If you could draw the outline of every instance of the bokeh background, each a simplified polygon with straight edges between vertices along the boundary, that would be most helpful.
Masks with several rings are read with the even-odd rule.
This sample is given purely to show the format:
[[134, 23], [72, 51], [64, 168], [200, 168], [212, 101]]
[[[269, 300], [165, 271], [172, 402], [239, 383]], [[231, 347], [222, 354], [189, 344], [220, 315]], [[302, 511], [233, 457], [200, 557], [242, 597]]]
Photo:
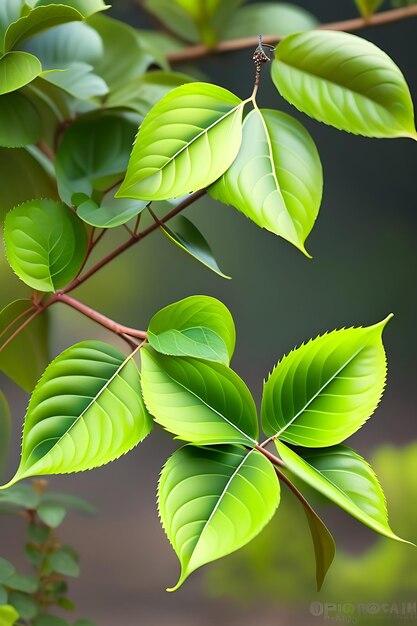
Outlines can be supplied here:
[[[372, 140], [348, 135], [312, 121], [290, 108], [279, 96], [265, 70], [259, 97], [261, 105], [287, 110], [304, 122], [318, 145], [325, 174], [324, 199], [319, 218], [306, 246], [314, 258], [310, 261], [284, 241], [260, 229], [233, 210], [205, 198], [187, 212], [210, 240], [222, 269], [234, 278], [224, 282], [177, 249], [159, 232], [125, 254], [76, 293], [81, 300], [126, 324], [145, 329], [151, 315], [166, 304], [197, 292], [218, 297], [233, 311], [239, 337], [233, 366], [248, 383], [259, 402], [264, 377], [282, 354], [301, 342], [330, 328], [376, 323], [392, 311], [395, 315], [384, 333], [389, 363], [388, 387], [377, 413], [350, 442], [366, 457], [374, 460], [387, 494], [393, 529], [411, 540], [417, 541], [417, 447], [411, 443], [417, 438], [416, 419], [416, 271], [416, 145], [410, 140]], [[159, 525], [156, 511], [155, 490], [160, 468], [174, 446], [168, 434], [157, 431], [128, 456], [104, 468], [74, 476], [51, 478], [52, 488], [86, 496], [98, 507], [97, 519], [70, 515], [59, 533], [65, 542], [71, 543], [81, 552], [82, 577], [70, 584], [79, 615], [104, 626], [176, 626], [224, 624], [231, 626], [323, 623], [324, 617], [313, 615], [319, 605], [309, 606], [313, 602], [341, 604], [329, 617], [348, 623], [370, 623], [370, 614], [358, 615], [357, 604], [377, 603], [376, 619], [391, 624], [406, 618], [393, 612], [382, 615], [381, 603], [417, 602], [417, 550], [378, 538], [347, 515], [319, 502], [319, 507], [340, 547], [334, 567], [320, 594], [315, 593], [313, 551], [301, 508], [285, 493], [277, 518], [251, 548], [197, 572], [175, 595], [164, 592], [178, 574], [177, 561]], [[402, 69], [417, 101], [417, 18], [364, 31], [360, 34], [384, 49]], [[253, 85], [252, 50], [246, 50], [207, 60], [197, 65], [210, 80], [246, 97]], [[98, 327], [63, 308], [52, 315], [51, 351], [53, 356], [72, 343], [84, 338], [110, 338]], [[0, 553], [22, 567], [24, 522], [1, 518]], [[298, 4], [312, 11], [322, 23], [356, 16], [353, 0], [299, 0]], [[17, 463], [22, 420], [27, 402], [25, 394], [3, 377], [0, 382], [14, 409], [13, 449], [7, 470], [12, 473]], [[141, 28], [153, 27], [133, 2], [116, 0], [110, 13]], [[0, 258], [1, 306], [25, 292]], [[114, 246], [117, 235], [108, 237]]]

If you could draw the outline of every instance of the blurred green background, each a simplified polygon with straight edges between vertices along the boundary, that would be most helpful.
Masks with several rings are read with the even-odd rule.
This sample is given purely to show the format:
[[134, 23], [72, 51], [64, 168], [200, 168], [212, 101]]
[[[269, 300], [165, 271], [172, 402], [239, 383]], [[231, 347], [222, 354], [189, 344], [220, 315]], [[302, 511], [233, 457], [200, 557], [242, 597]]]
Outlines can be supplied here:
[[[388, 384], [383, 401], [372, 420], [350, 441], [375, 467], [387, 492], [393, 530], [417, 542], [417, 448], [409, 443], [417, 437], [415, 411], [417, 366], [416, 361], [415, 321], [417, 312], [415, 231], [416, 147], [411, 140], [374, 140], [351, 136], [312, 121], [292, 110], [279, 96], [265, 70], [259, 97], [260, 105], [284, 109], [302, 120], [317, 143], [324, 167], [325, 189], [321, 213], [306, 246], [314, 258], [310, 261], [284, 241], [260, 229], [232, 209], [205, 198], [187, 212], [209, 240], [222, 269], [234, 279], [225, 282], [182, 253], [158, 232], [124, 255], [76, 293], [86, 303], [128, 325], [145, 328], [152, 313], [171, 302], [192, 294], [210, 294], [222, 300], [233, 311], [239, 339], [233, 364], [259, 401], [263, 379], [281, 355], [299, 343], [330, 328], [374, 323], [392, 312], [396, 315], [384, 332], [389, 364]], [[179, 565], [160, 527], [156, 512], [155, 489], [161, 465], [174, 447], [169, 436], [158, 430], [132, 453], [107, 467], [75, 476], [51, 478], [53, 488], [88, 496], [101, 511], [97, 520], [70, 516], [60, 532], [82, 555], [82, 577], [70, 586], [81, 616], [91, 618], [101, 626], [163, 626], [226, 623], [230, 626], [297, 624], [320, 624], [325, 616], [313, 616], [309, 603], [417, 603], [417, 550], [381, 539], [334, 508], [318, 504], [340, 548], [334, 565], [320, 594], [315, 593], [313, 553], [302, 510], [286, 493], [277, 518], [251, 548], [195, 574], [177, 594], [167, 594], [163, 589], [174, 582]], [[417, 19], [365, 30], [361, 34], [384, 49], [402, 69], [417, 101], [416, 33]], [[203, 61], [198, 65], [208, 79], [245, 97], [251, 91], [253, 79], [252, 49]], [[52, 316], [51, 355], [83, 338], [113, 338], [72, 311], [57, 307]], [[27, 397], [3, 377], [0, 382], [14, 409], [13, 450], [9, 457], [8, 473], [15, 469]], [[0, 553], [23, 568], [22, 543], [25, 523], [3, 517]], [[356, 16], [353, 0], [299, 1], [323, 23]], [[152, 25], [133, 2], [115, 0], [111, 14], [144, 29]], [[0, 258], [1, 306], [26, 292]], [[343, 614], [342, 609], [329, 617], [344, 618], [346, 623], [369, 623], [370, 615]], [[384, 623], [397, 623], [398, 615], [376, 615]], [[118, 234], [110, 233], [107, 245], [115, 245]]]

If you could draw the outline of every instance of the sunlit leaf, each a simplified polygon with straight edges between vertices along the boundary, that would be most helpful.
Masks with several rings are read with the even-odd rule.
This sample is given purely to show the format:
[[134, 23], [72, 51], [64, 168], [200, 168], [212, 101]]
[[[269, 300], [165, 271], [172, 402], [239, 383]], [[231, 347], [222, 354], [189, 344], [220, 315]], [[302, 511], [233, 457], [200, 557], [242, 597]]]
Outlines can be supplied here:
[[192, 446], [185, 446], [173, 454], [163, 468], [158, 491], [159, 512], [164, 529], [180, 561], [181, 573], [178, 583], [170, 591], [178, 589], [189, 575], [198, 568], [235, 551], [253, 539], [269, 521], [279, 505], [280, 497], [280, 487], [272, 464], [257, 450], [248, 451], [238, 446], [223, 446], [215, 448], [196, 448]]
[[237, 155], [242, 139], [242, 131], [241, 122], [244, 104], [237, 96], [220, 87], [204, 83], [190, 83], [179, 87], [171, 91], [158, 102], [148, 114], [141, 126], [132, 152], [126, 177], [118, 193], [118, 197], [132, 197], [148, 200], [162, 200], [177, 197], [204, 188], [219, 178], [231, 164]]
[[359, 37], [347, 33], [317, 30], [288, 36], [276, 48], [276, 58], [272, 66], [272, 78], [281, 95], [300, 110], [318, 120], [342, 130], [371, 137], [415, 137], [413, 105], [408, 87], [400, 70], [390, 58], [375, 45]]
[[143, 211], [149, 203], [147, 201], [143, 201], [131, 199], [115, 199], [114, 190], [109, 192], [104, 196], [100, 205], [91, 199], [84, 200], [77, 208], [77, 213], [80, 218], [87, 223], [93, 226], [101, 228], [114, 228], [126, 223]]
[[323, 181], [322, 169], [318, 152], [312, 139], [303, 126], [293, 118], [284, 113], [269, 109], [255, 109], [246, 117], [243, 127], [243, 139], [239, 154], [229, 169], [208, 190], [213, 197], [238, 209], [258, 225], [288, 240], [307, 255], [304, 243], [313, 226], [319, 210], [322, 195]]
[[109, 113], [92, 117], [86, 116], [80, 119], [69, 127], [64, 134], [56, 157], [56, 169], [59, 191], [64, 202], [70, 205], [73, 194], [78, 193], [83, 193], [90, 197], [94, 188], [103, 191], [112, 186], [123, 176], [126, 170], [132, 145], [136, 131], [135, 125], [123, 118], [114, 114]]
[[334, 502], [360, 521], [382, 535], [400, 541], [404, 541], [393, 533], [389, 525], [385, 497], [374, 472], [367, 462], [352, 449], [342, 445], [335, 446], [321, 450], [303, 448], [292, 450], [280, 441], [276, 441], [277, 450], [288, 469], [312, 487]]
[[0, 94], [4, 94], [15, 91], [34, 80], [39, 75], [42, 70], [41, 62], [33, 55], [22, 51], [14, 51], [6, 54], [0, 58]]
[[2, 626], [13, 626], [19, 618], [19, 614], [13, 606], [9, 605], [0, 606], [0, 622]]
[[110, 5], [105, 4], [104, 0], [62, 0], [62, 2], [57, 2], [57, 0], [37, 0], [34, 7], [59, 4], [63, 4], [68, 7], [71, 7], [77, 10], [83, 17], [87, 18], [96, 13], [107, 9]]
[[81, 267], [85, 257], [87, 245], [87, 235], [84, 226], [68, 207], [52, 200], [34, 200], [21, 205], [15, 208], [7, 214], [4, 225], [4, 234], [7, 258], [12, 268], [24, 282], [35, 289], [46, 292], [55, 291], [64, 286], [76, 276]]
[[84, 341], [69, 348], [59, 355], [47, 368], [36, 387], [29, 403], [24, 423], [21, 463], [9, 486], [25, 477], [49, 474], [61, 474], [92, 469], [114, 460], [127, 452], [141, 441], [151, 430], [152, 422], [143, 404], [139, 372], [131, 356], [127, 357], [110, 345], [95, 341]]
[[22, 94], [14, 92], [0, 96], [0, 145], [9, 148], [16, 148], [25, 146], [29, 144], [36, 143], [39, 139], [41, 131], [41, 121], [37, 110], [28, 98]]
[[380, 401], [385, 384], [386, 374], [386, 359], [381, 334], [390, 316], [378, 324], [368, 327], [337, 330], [312, 340], [291, 352], [279, 362], [265, 383], [262, 404], [262, 420], [265, 433], [269, 436], [275, 436], [291, 444], [310, 447], [324, 447], [340, 443], [359, 429], [372, 414]]
[[[43, 312], [34, 319], [29, 322], [34, 313], [33, 303], [29, 300], [16, 300], [4, 308], [0, 313], [0, 369], [18, 385], [28, 392], [32, 391], [42, 372], [45, 368], [49, 360], [48, 347], [47, 320], [47, 313]], [[25, 324], [24, 328], [18, 333], [18, 329]]]
[[222, 272], [219, 267], [211, 249], [208, 243], [196, 226], [189, 220], [183, 216], [179, 216], [176, 221], [174, 228], [167, 225], [160, 226], [162, 231], [175, 244], [205, 266], [223, 278], [228, 279], [232, 278]]
[[255, 5], [248, 5], [238, 9], [222, 33], [222, 39], [231, 39], [247, 37], [252, 37], [259, 32], [265, 35], [285, 35], [314, 28], [317, 24], [317, 19], [309, 12], [301, 7], [287, 3], [262, 2]]
[[190, 356], [228, 364], [233, 354], [236, 338], [236, 332], [232, 316], [224, 304], [214, 298], [207, 296], [191, 296], [167, 306], [154, 315], [150, 322], [147, 334], [150, 345], [157, 351], [164, 354], [176, 356]]

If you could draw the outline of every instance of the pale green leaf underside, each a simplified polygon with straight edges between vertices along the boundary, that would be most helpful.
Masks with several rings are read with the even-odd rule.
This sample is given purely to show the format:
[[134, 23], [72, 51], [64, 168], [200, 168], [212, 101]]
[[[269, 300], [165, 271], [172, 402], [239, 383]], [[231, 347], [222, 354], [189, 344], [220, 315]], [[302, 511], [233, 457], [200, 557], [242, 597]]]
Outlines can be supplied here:
[[93, 97], [103, 96], [108, 93], [108, 87], [104, 80], [93, 72], [93, 67], [87, 63], [79, 62], [74, 62], [61, 70], [44, 72], [42, 78], [52, 84], [61, 89], [70, 95], [80, 99], [88, 100]]
[[181, 573], [178, 584], [169, 591], [175, 591], [193, 571], [242, 547], [257, 535], [269, 521], [279, 505], [280, 497], [280, 486], [272, 465], [262, 454], [255, 450], [249, 452], [237, 446], [223, 446], [215, 448], [196, 448], [192, 446], [185, 446], [173, 454], [163, 468], [158, 491], [159, 512], [164, 529], [181, 563]]
[[232, 278], [222, 272], [207, 241], [197, 227], [189, 220], [183, 216], [179, 216], [176, 220], [174, 227], [168, 227], [167, 225], [161, 226], [162, 232], [177, 246], [206, 267], [221, 277], [227, 279]]
[[299, 122], [287, 114], [269, 109], [255, 109], [246, 117], [243, 127], [243, 140], [238, 156], [224, 175], [209, 188], [209, 193], [215, 198], [238, 209], [258, 225], [286, 239], [306, 254], [304, 243], [313, 226], [317, 216], [322, 198], [323, 178], [320, 160], [315, 144], [306, 130]]
[[7, 486], [29, 476], [77, 472], [100, 466], [116, 459], [138, 444], [152, 429], [152, 421], [143, 404], [139, 372], [133, 360], [108, 344], [95, 341], [84, 341], [67, 349], [48, 366], [33, 393], [26, 414], [23, 435], [21, 462], [15, 476]]
[[408, 87], [400, 70], [390, 58], [374, 44], [351, 34], [329, 31], [313, 31], [288, 36], [278, 46], [272, 68], [272, 78], [281, 95], [300, 110], [318, 120], [342, 130], [370, 137], [386, 137], [415, 136], [413, 105]]
[[39, 379], [49, 360], [48, 343], [47, 311], [32, 320], [10, 341], [9, 340], [19, 327], [33, 315], [34, 309], [32, 301], [23, 299], [14, 301], [5, 307], [0, 313], [0, 369], [18, 385], [27, 392], [31, 392]]
[[346, 446], [340, 445], [322, 450], [301, 448], [296, 451], [292, 450], [280, 441], [276, 441], [277, 450], [288, 469], [312, 487], [321, 493], [363, 523], [384, 536], [400, 541], [404, 541], [393, 533], [389, 525], [385, 497], [376, 477], [368, 463], [354, 451]]
[[228, 309], [217, 299], [207, 296], [191, 296], [166, 307], [154, 315], [150, 322], [147, 334], [149, 343], [155, 350], [164, 354], [175, 356], [189, 356], [228, 364], [233, 354], [236, 338], [236, 333], [233, 319]]
[[77, 214], [83, 221], [95, 227], [102, 228], [112, 228], [117, 227], [126, 223], [143, 211], [149, 202], [129, 199], [118, 199], [114, 198], [114, 192], [109, 192], [104, 196], [100, 205], [91, 199], [86, 200], [77, 207]]
[[0, 58], [0, 95], [17, 90], [34, 80], [42, 70], [41, 62], [33, 55], [22, 51], [14, 51], [6, 54]]
[[244, 104], [239, 98], [227, 90], [217, 86], [204, 83], [190, 83], [174, 89], [161, 99], [148, 114], [141, 126], [132, 152], [126, 177], [118, 193], [118, 197], [132, 197], [145, 200], [162, 200], [177, 197], [206, 187], [219, 178], [235, 159], [242, 139], [242, 130], [241, 123]]
[[75, 9], [58, 3], [47, 6], [40, 6], [33, 9], [26, 15], [9, 25], [4, 38], [4, 49], [6, 52], [17, 46], [24, 40], [34, 36], [42, 31], [67, 22], [82, 20], [83, 16]]
[[[41, 120], [38, 111], [30, 100], [20, 92], [13, 92], [0, 96], [0, 145], [7, 148], [18, 148], [36, 143], [39, 140], [41, 132]], [[20, 183], [26, 185], [26, 181]], [[10, 155], [9, 158], [14, 158]], [[11, 191], [6, 193], [12, 193]]]
[[371, 327], [337, 330], [312, 340], [291, 352], [281, 360], [272, 372], [265, 384], [262, 402], [262, 421], [265, 433], [269, 436], [276, 436], [291, 444], [309, 447], [324, 447], [340, 443], [359, 429], [375, 410], [383, 393], [386, 376], [386, 360], [381, 334], [389, 318]]
[[158, 423], [181, 439], [200, 445], [228, 443], [237, 443], [252, 446], [256, 444], [258, 436], [258, 427], [256, 409], [252, 396], [243, 381], [230, 369], [225, 365], [189, 357], [174, 357], [158, 354], [149, 346], [141, 349], [142, 367], [142, 386], [144, 399], [148, 409]]
[[85, 257], [87, 242], [87, 237], [85, 229], [82, 224], [67, 207], [60, 203], [50, 200], [33, 200], [17, 207], [8, 213], [5, 220], [4, 231], [7, 258], [11, 266], [18, 276], [27, 284], [35, 289], [46, 292], [55, 291], [64, 286], [73, 279], [81, 267]]

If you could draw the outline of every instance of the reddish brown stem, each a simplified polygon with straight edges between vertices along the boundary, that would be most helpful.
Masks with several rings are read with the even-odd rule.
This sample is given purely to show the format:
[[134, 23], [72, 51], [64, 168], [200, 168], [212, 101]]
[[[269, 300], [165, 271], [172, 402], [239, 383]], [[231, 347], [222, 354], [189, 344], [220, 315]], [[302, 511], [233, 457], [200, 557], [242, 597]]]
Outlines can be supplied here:
[[256, 445], [254, 448], [260, 452], [274, 464], [274, 466], [285, 467], [285, 466], [281, 459], [271, 453], [267, 450], [261, 445]]
[[[369, 26], [374, 26], [386, 24], [416, 16], [417, 16], [417, 6], [411, 6], [378, 13], [367, 19], [360, 17], [332, 23], [322, 24], [316, 27], [321, 30], [332, 30], [349, 32], [363, 29]], [[258, 37], [248, 37], [223, 41], [213, 48], [209, 48], [201, 44], [187, 47], [187, 48], [172, 52], [167, 55], [167, 60], [172, 63], [181, 63], [202, 58], [212, 54], [224, 53], [239, 50], [256, 47], [258, 43]], [[267, 35], [263, 37], [263, 41], [268, 44], [275, 44], [282, 40], [284, 36], [278, 35]]]

